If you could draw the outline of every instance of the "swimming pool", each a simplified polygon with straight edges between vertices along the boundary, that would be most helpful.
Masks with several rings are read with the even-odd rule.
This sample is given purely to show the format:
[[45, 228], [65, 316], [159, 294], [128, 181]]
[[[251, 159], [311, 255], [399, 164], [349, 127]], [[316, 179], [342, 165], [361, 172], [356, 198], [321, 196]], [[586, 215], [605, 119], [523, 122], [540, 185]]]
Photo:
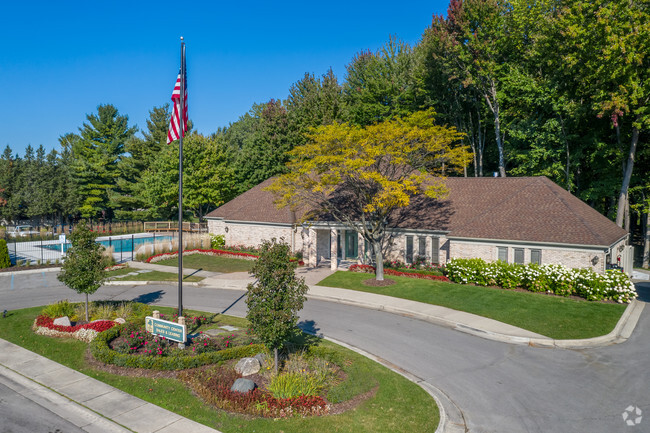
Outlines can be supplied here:
[[[161, 241], [168, 241], [174, 238], [168, 235], [150, 236], [141, 236], [135, 237], [135, 235], [128, 237], [117, 237], [99, 240], [97, 242], [107, 248], [113, 247], [115, 253], [136, 251], [142, 244], [150, 244]], [[60, 242], [55, 244], [43, 245], [43, 247], [52, 250], [61, 251], [61, 246]], [[71, 245], [69, 242], [63, 245], [63, 251], [66, 252]]]

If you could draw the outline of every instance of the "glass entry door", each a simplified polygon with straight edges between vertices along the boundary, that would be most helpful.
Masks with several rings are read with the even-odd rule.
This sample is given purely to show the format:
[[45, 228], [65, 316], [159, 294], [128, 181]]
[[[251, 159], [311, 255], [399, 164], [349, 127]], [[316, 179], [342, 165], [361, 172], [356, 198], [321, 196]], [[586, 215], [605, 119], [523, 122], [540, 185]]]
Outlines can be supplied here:
[[[341, 230], [337, 235], [338, 257], [342, 259], [356, 259], [358, 256], [358, 236], [355, 231], [347, 230]], [[341, 232], [344, 232], [345, 246], [344, 256], [342, 255], [343, 251], [343, 246], [341, 240]]]
[[346, 231], [346, 258], [352, 258], [356, 259], [358, 256], [358, 234], [354, 231]]

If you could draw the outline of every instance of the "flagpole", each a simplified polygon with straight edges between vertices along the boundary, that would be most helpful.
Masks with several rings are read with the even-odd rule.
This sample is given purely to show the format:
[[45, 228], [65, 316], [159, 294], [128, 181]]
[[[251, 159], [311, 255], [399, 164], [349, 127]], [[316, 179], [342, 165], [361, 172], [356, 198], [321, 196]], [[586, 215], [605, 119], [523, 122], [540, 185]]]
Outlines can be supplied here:
[[183, 191], [182, 187], [183, 175], [183, 137], [185, 129], [184, 109], [185, 85], [185, 49], [184, 38], [181, 36], [181, 65], [180, 102], [179, 125], [180, 129], [179, 146], [179, 194], [178, 219], [179, 223], [178, 230], [178, 245], [179, 250], [178, 257], [178, 317], [183, 316], [182, 288], [183, 274], [183, 227], [182, 220], [183, 214], [182, 199]]

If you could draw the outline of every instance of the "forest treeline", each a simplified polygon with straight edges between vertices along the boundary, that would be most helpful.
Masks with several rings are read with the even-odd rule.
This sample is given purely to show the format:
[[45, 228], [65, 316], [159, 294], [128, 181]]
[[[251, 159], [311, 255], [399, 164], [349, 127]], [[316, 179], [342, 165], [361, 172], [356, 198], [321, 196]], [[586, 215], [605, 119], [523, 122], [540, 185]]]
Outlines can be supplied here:
[[[644, 0], [607, 1], [565, 0], [451, 0], [446, 17], [435, 16], [414, 47], [392, 36], [378, 51], [362, 51], [353, 56], [341, 80], [330, 69], [321, 74], [307, 73], [289, 88], [287, 97], [255, 104], [235, 122], [206, 136], [193, 132], [184, 141], [184, 202], [188, 212], [199, 218], [219, 205], [264, 180], [285, 170], [288, 150], [304, 143], [310, 128], [342, 121], [360, 126], [434, 107], [438, 123], [456, 127], [473, 151], [473, 159], [465, 170], [465, 176], [547, 176], [622, 226], [637, 233], [646, 233], [650, 194], [648, 132], [650, 125], [650, 4]], [[153, 107], [142, 135], [115, 106], [105, 104], [89, 115], [77, 132], [60, 136], [60, 148], [46, 154], [42, 146], [16, 156], [8, 145], [0, 160], [0, 218], [9, 222], [27, 219], [60, 220], [79, 216], [112, 219], [168, 219], [177, 213], [178, 145], [165, 145], [170, 106]]]

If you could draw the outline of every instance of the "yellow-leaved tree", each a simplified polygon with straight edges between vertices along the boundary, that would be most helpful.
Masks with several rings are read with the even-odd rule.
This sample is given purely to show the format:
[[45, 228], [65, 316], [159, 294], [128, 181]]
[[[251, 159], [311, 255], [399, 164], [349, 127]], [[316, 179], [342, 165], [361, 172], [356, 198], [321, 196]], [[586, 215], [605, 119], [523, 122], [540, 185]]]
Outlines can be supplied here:
[[376, 267], [376, 280], [383, 280], [383, 244], [390, 230], [391, 216], [398, 210], [409, 205], [411, 198], [419, 194], [434, 198], [444, 197], [447, 191], [444, 182], [445, 174], [463, 169], [472, 159], [467, 147], [461, 144], [462, 135], [453, 128], [434, 124], [435, 112], [431, 109], [364, 127], [358, 127], [347, 123], [326, 125], [311, 130], [306, 144], [295, 148], [290, 152], [291, 160], [287, 165], [288, 173], [278, 177], [268, 189], [276, 195], [277, 206], [308, 209], [303, 219], [317, 218], [335, 220], [360, 234], [371, 247]]

